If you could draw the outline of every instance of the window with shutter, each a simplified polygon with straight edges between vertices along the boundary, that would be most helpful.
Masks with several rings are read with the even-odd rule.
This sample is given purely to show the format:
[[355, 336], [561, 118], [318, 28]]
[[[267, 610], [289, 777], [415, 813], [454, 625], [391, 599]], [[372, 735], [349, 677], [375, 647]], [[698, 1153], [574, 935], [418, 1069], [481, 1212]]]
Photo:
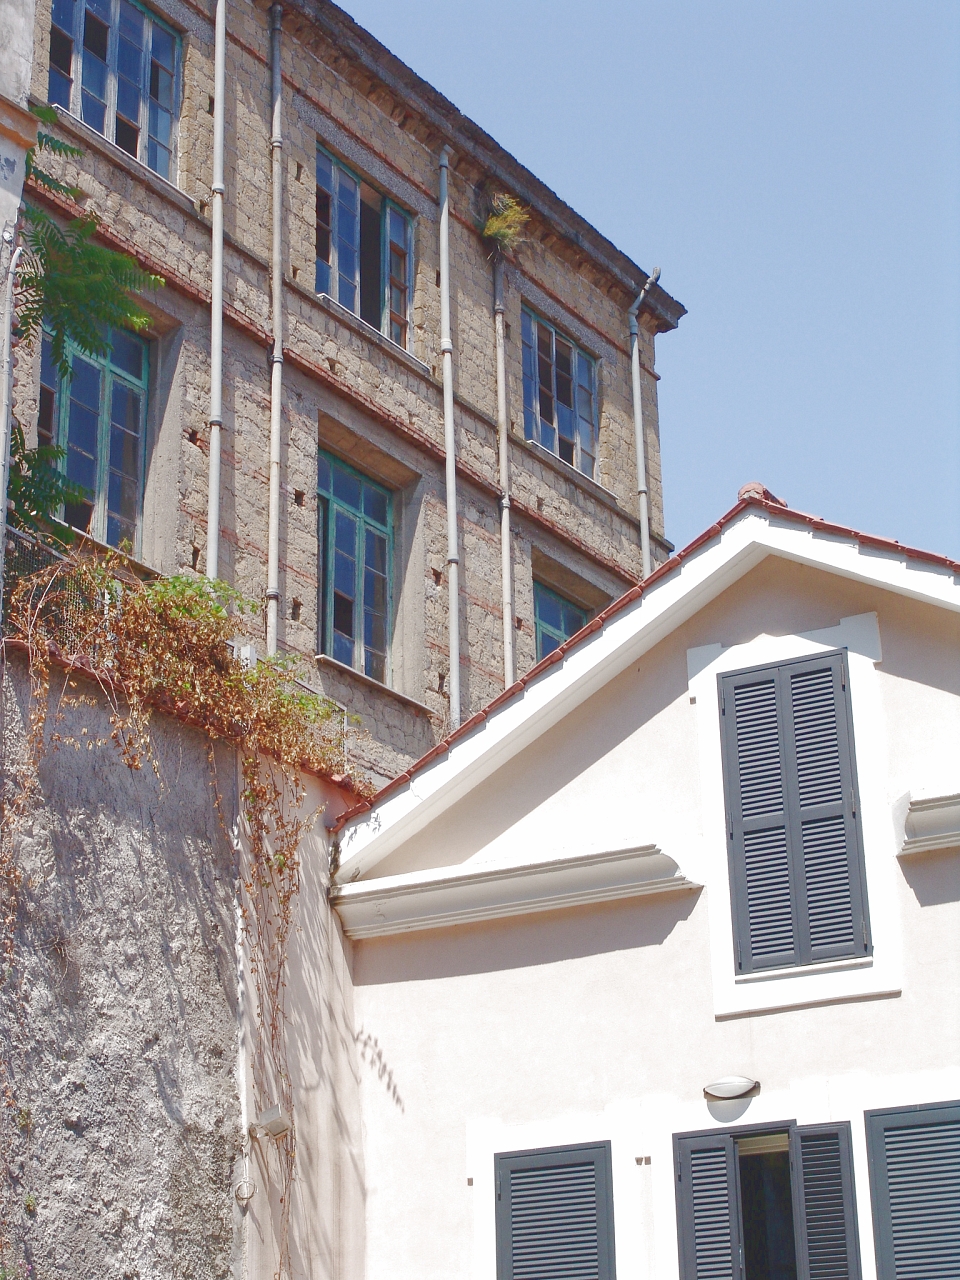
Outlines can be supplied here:
[[871, 953], [860, 832], [846, 653], [837, 651], [809, 658], [719, 675], [724, 781], [737, 969], [743, 973]]
[[956, 1280], [960, 1275], [960, 1101], [865, 1113], [866, 1121], [878, 1280]]
[[675, 1138], [679, 1254], [682, 1280], [860, 1280], [849, 1125], [798, 1127], [791, 1123], [780, 1127], [680, 1135]]
[[499, 1154], [495, 1156], [498, 1280], [615, 1280], [613, 1208], [610, 1143], [602, 1143]]

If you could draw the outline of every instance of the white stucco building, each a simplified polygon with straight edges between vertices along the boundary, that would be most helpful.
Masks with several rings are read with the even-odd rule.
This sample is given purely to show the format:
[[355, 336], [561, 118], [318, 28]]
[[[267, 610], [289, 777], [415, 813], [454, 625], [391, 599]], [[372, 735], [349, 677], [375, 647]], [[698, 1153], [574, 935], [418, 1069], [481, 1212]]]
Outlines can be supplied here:
[[[356, 1072], [302, 1087], [297, 1159], [319, 1171], [340, 1142], [339, 1173], [295, 1208], [295, 1220], [333, 1221], [353, 1234], [356, 1274], [400, 1280], [613, 1280], [794, 1280], [948, 1280], [960, 1265], [960, 565], [788, 510], [757, 485], [702, 537], [608, 609], [371, 803], [339, 818], [328, 904], [321, 876], [307, 876], [302, 907], [325, 957], [327, 1009], [334, 987]], [[294, 1024], [318, 996], [293, 989]]]

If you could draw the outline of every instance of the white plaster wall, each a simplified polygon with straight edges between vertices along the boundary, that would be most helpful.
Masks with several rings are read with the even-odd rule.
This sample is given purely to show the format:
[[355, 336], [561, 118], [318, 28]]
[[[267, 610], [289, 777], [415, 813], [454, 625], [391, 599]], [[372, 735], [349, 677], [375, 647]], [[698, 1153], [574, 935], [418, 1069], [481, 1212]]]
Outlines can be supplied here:
[[[768, 560], [608, 687], [377, 868], [376, 875], [469, 862], [525, 862], [569, 851], [606, 850], [655, 840], [704, 889], [356, 943], [352, 963], [357, 1027], [377, 1044], [384, 1068], [361, 1076], [367, 1211], [367, 1273], [400, 1277], [495, 1277], [493, 1154], [503, 1150], [610, 1138], [613, 1148], [618, 1275], [675, 1277], [677, 1268], [671, 1134], [732, 1121], [711, 1117], [701, 1091], [710, 1080], [736, 1072], [762, 1081], [740, 1122], [851, 1120], [865, 1280], [875, 1275], [862, 1114], [867, 1108], [960, 1098], [960, 853], [944, 853], [903, 866], [896, 858], [895, 806], [906, 790], [960, 785], [960, 622], [945, 613], [803, 567]], [[849, 643], [870, 901], [876, 952], [874, 965], [818, 986], [801, 977], [802, 994], [737, 1001], [733, 988], [724, 840], [713, 828], [717, 759], [711, 763], [716, 707], [688, 681], [687, 650], [719, 645], [708, 665], [693, 669], [716, 683], [717, 662], [738, 666], [836, 646]], [[798, 992], [797, 979], [786, 977], [765, 985]], [[882, 653], [870, 651], [871, 613]]]

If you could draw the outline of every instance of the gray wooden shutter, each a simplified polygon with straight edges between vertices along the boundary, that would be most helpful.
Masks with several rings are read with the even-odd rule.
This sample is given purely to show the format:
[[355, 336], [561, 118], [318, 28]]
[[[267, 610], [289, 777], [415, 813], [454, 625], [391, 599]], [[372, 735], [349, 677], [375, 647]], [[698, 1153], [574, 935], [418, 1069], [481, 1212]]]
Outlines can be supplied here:
[[795, 1197], [795, 1229], [802, 1274], [808, 1280], [860, 1280], [859, 1247], [849, 1124], [797, 1127], [791, 1133], [791, 1158]]
[[610, 1143], [603, 1143], [502, 1154], [495, 1156], [498, 1280], [615, 1280], [615, 1267]]
[[675, 1141], [675, 1155], [680, 1271], [682, 1280], [742, 1280], [742, 1248], [735, 1140], [729, 1134], [718, 1133], [691, 1137], [678, 1137]]
[[745, 972], [870, 952], [845, 654], [838, 651], [811, 658], [723, 675], [719, 678], [725, 792], [737, 967]]
[[893, 1111], [868, 1112], [866, 1116], [878, 1280], [956, 1280], [960, 1275], [960, 1101]]

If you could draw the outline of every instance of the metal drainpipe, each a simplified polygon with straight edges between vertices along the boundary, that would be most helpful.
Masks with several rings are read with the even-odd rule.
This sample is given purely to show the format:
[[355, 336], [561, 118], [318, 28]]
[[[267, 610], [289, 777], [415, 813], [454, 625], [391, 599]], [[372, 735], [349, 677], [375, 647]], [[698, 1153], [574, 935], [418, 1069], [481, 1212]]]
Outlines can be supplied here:
[[271, 402], [270, 426], [267, 601], [266, 647], [268, 657], [277, 653], [279, 585], [280, 464], [283, 349], [282, 313], [282, 113], [281, 36], [282, 6], [274, 3], [270, 10], [270, 43], [272, 118], [271, 152], [272, 160], [272, 259], [271, 283], [272, 305]]
[[[23, 249], [22, 244], [14, 249], [8, 265], [3, 295], [2, 326], [2, 366], [0, 370], [0, 448], [2, 452], [2, 465], [0, 469], [0, 634], [2, 634], [3, 610], [3, 592], [5, 584], [5, 565], [7, 510], [11, 438], [12, 404], [12, 354], [13, 294], [16, 274]], [[11, 233], [4, 231], [4, 239]]]
[[213, 581], [219, 577], [219, 540], [221, 472], [223, 318], [223, 238], [225, 79], [225, 0], [217, 0], [215, 19], [214, 120], [214, 144], [211, 211], [212, 223], [211, 280], [211, 316], [210, 417], [206, 576]]
[[637, 465], [642, 571], [643, 579], [649, 578], [652, 570], [650, 551], [648, 494], [646, 474], [646, 458], [642, 414], [642, 387], [639, 349], [638, 318], [639, 310], [648, 293], [660, 277], [660, 268], [656, 268], [645, 283], [639, 295], [629, 310], [632, 386]]
[[510, 504], [509, 448], [506, 389], [503, 280], [504, 266], [502, 256], [496, 252], [493, 265], [496, 356], [497, 415], [499, 457], [499, 475], [501, 494], [501, 554], [504, 674], [505, 689], [515, 682], [513, 579]]
[[459, 608], [459, 570], [456, 471], [456, 443], [454, 421], [453, 358], [450, 318], [449, 231], [448, 166], [450, 148], [446, 146], [441, 151], [439, 162], [440, 231], [440, 307], [445, 459], [448, 552], [447, 557], [448, 582], [449, 680], [450, 728], [458, 728], [461, 719]]

